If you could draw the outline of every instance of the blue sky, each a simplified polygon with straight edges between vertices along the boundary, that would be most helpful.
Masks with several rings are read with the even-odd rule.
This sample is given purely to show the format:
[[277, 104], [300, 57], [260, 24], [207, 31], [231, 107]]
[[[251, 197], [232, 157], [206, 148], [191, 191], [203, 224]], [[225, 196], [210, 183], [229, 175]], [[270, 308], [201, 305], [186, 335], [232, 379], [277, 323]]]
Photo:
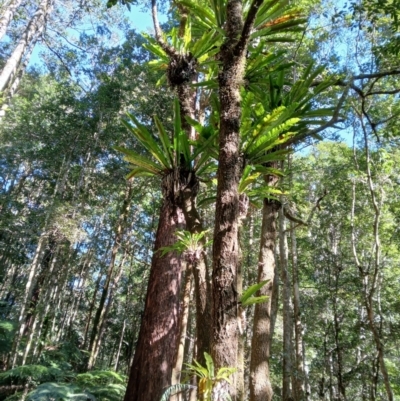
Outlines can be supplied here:
[[[130, 11], [125, 7], [123, 9], [130, 22], [131, 28], [133, 28], [140, 32], [148, 32], [153, 30], [153, 24], [150, 10], [146, 11], [142, 11], [142, 7], [136, 6], [132, 6]], [[40, 53], [42, 49], [41, 45], [37, 45], [34, 50], [32, 54], [29, 66], [42, 65], [40, 57]], [[166, 21], [166, 16], [160, 13], [159, 18], [160, 22], [162, 23]]]

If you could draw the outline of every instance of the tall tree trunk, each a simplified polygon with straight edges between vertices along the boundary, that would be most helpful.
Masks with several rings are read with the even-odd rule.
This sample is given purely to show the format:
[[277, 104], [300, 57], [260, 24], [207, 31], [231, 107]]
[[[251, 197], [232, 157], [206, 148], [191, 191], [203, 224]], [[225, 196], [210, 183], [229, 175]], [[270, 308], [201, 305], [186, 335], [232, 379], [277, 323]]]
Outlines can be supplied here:
[[46, 239], [45, 233], [43, 233], [39, 239], [32, 263], [30, 267], [29, 274], [25, 289], [25, 294], [19, 315], [19, 325], [18, 330], [14, 339], [13, 345], [8, 364], [8, 368], [13, 368], [17, 362], [18, 354], [18, 350], [21, 339], [25, 331], [25, 315], [30, 303], [34, 286], [37, 271], [39, 267], [41, 259], [43, 249], [45, 245]]
[[304, 365], [304, 360], [305, 356], [304, 353], [303, 328], [301, 318], [300, 296], [299, 289], [298, 267], [297, 262], [297, 248], [296, 233], [293, 222], [291, 222], [291, 230], [290, 234], [291, 240], [291, 258], [292, 266], [293, 288], [293, 305], [294, 317], [295, 339], [295, 366], [296, 370], [295, 379], [295, 383], [293, 393], [295, 401], [300, 401], [307, 400], [306, 387], [307, 380]]
[[126, 249], [119, 266], [118, 272], [114, 278], [110, 287], [109, 294], [106, 305], [103, 310], [103, 312], [100, 316], [98, 327], [98, 332], [94, 340], [91, 350], [91, 354], [89, 362], [90, 364], [90, 370], [95, 365], [98, 354], [100, 349], [102, 338], [106, 330], [106, 324], [109, 313], [113, 304], [114, 298], [114, 294], [117, 287], [123, 271], [123, 268], [128, 251], [127, 249]]
[[278, 202], [264, 198], [263, 207], [259, 257], [258, 262], [258, 282], [269, 280], [267, 284], [259, 290], [259, 295], [265, 295], [269, 297], [268, 301], [260, 304], [255, 305], [253, 328], [253, 334], [251, 346], [250, 375], [250, 401], [271, 401], [273, 393], [269, 371], [269, 360], [271, 340], [271, 311], [272, 297], [275, 269], [275, 248], [277, 232], [276, 223], [278, 212], [280, 207]]
[[[185, 280], [183, 289], [181, 306], [179, 323], [180, 331], [178, 339], [177, 355], [176, 355], [174, 367], [173, 367], [171, 384], [173, 385], [181, 382], [181, 377], [182, 369], [184, 358], [184, 352], [188, 321], [190, 305], [190, 300], [192, 285], [192, 272], [193, 268], [188, 262], [185, 274]], [[179, 394], [171, 397], [171, 401], [181, 401], [182, 399], [181, 395]]]
[[[211, 323], [211, 292], [206, 250], [205, 249], [205, 239], [203, 237], [199, 245], [203, 248], [195, 262], [192, 269], [194, 280], [194, 285], [196, 304], [196, 354], [195, 358], [200, 364], [205, 365], [204, 352], [210, 353], [211, 345], [211, 334], [212, 328]], [[183, 200], [183, 211], [185, 216], [187, 228], [192, 234], [197, 234], [205, 231], [204, 230], [202, 222], [196, 206], [196, 200], [198, 189], [198, 180], [193, 174], [191, 182], [187, 184], [182, 194]]]
[[16, 11], [22, 2], [22, 0], [11, 0], [7, 6], [6, 7], [0, 19], [0, 41], [1, 41], [5, 34], [10, 23], [11, 22]]
[[181, 266], [180, 259], [175, 252], [169, 252], [162, 256], [160, 249], [176, 242], [175, 230], [184, 227], [184, 215], [178, 204], [176, 196], [176, 176], [174, 171], [163, 178], [163, 201], [160, 212], [160, 217], [157, 231], [144, 311], [137, 345], [124, 400], [129, 401], [150, 401], [159, 400], [164, 390], [170, 385], [174, 360], [177, 352], [179, 329], [179, 313], [181, 273]]
[[42, 32], [45, 26], [47, 15], [50, 13], [54, 0], [42, 0], [32, 19], [29, 22], [18, 43], [7, 61], [0, 74], [0, 92], [4, 91], [4, 90], [15, 75], [19, 65], [20, 65], [24, 55], [29, 46], [33, 46]]
[[[355, 219], [356, 193], [356, 182], [352, 183], [351, 229], [351, 242], [353, 255], [363, 286], [363, 297], [369, 325], [375, 344], [378, 355], [379, 366], [383, 379], [388, 401], [393, 401], [394, 397], [384, 357], [384, 345], [381, 338], [375, 317], [374, 302], [375, 293], [379, 284], [379, 276], [381, 265], [381, 250], [380, 231], [381, 211], [384, 199], [383, 191], [378, 195], [376, 187], [372, 177], [370, 154], [367, 131], [363, 120], [363, 116], [359, 115], [361, 125], [363, 130], [366, 162], [367, 185], [370, 193], [370, 197], [374, 213], [373, 230], [373, 239], [370, 266], [363, 266], [358, 255], [356, 240], [356, 231], [354, 223]], [[353, 158], [357, 159], [355, 153]]]
[[286, 231], [285, 218], [282, 205], [282, 207], [279, 212], [279, 257], [281, 269], [281, 279], [283, 288], [282, 292], [283, 304], [283, 358], [282, 393], [282, 401], [293, 401], [291, 388], [292, 376], [292, 357], [293, 353], [292, 346], [293, 317], [293, 313], [291, 301], [291, 290], [290, 279], [288, 271], [288, 252]]
[[[254, 0], [248, 8], [245, 21], [243, 21], [242, 1], [228, 0], [226, 6], [225, 39], [218, 56], [221, 63], [221, 67], [218, 77], [220, 106], [219, 137], [218, 177], [213, 252], [213, 275], [212, 279], [213, 305], [213, 322], [212, 355], [217, 369], [226, 366], [235, 367], [237, 362], [238, 342], [238, 323], [237, 319], [238, 305], [238, 295], [236, 287], [239, 258], [238, 239], [238, 226], [240, 215], [238, 186], [244, 166], [240, 151], [240, 138], [241, 108], [240, 89], [243, 80], [245, 65], [245, 58], [252, 28], [262, 0]], [[213, 392], [214, 401], [225, 399], [227, 391], [233, 399], [235, 395], [235, 389], [233, 385], [221, 384], [221, 388], [215, 388]]]

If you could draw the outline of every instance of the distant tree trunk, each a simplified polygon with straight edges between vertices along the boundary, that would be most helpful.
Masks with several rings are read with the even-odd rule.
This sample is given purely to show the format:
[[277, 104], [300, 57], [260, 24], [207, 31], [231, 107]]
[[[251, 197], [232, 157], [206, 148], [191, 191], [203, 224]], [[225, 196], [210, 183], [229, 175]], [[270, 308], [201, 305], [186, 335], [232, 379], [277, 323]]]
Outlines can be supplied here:
[[293, 313], [291, 299], [291, 290], [290, 279], [288, 271], [288, 252], [286, 231], [285, 218], [282, 207], [279, 212], [279, 256], [281, 271], [281, 279], [283, 288], [282, 292], [283, 308], [283, 354], [282, 358], [283, 362], [282, 387], [282, 401], [293, 401], [291, 388], [292, 376], [292, 357], [293, 353], [292, 344], [293, 318]]
[[24, 55], [29, 46], [33, 46], [42, 32], [45, 26], [47, 15], [50, 13], [54, 0], [42, 0], [32, 19], [31, 19], [11, 55], [8, 59], [0, 74], [0, 92], [3, 92], [4, 90], [15, 75], [19, 65], [20, 65]]
[[22, 0], [11, 0], [9, 4], [6, 7], [0, 19], [0, 41], [1, 41], [5, 34], [9, 25], [13, 19], [15, 12], [18, 8], [22, 2]]
[[181, 266], [180, 259], [175, 252], [169, 252], [162, 256], [160, 251], [162, 247], [170, 246], [176, 242], [175, 230], [184, 227], [184, 216], [176, 197], [177, 195], [176, 188], [180, 184], [176, 182], [175, 171], [163, 178], [162, 186], [163, 190], [163, 202], [161, 207], [147, 292], [144, 312], [135, 354], [124, 400], [129, 401], [150, 401], [159, 400], [164, 390], [170, 385], [174, 361], [177, 351], [179, 331], [179, 308], [180, 298], [179, 294], [181, 279]]
[[375, 314], [374, 297], [379, 285], [379, 278], [381, 266], [381, 247], [380, 232], [381, 212], [384, 201], [384, 195], [382, 189], [378, 195], [377, 184], [373, 182], [373, 174], [371, 170], [371, 163], [369, 146], [368, 141], [368, 134], [363, 120], [363, 116], [359, 115], [360, 120], [364, 135], [364, 145], [366, 161], [366, 167], [367, 183], [370, 194], [370, 198], [374, 213], [374, 218], [372, 226], [373, 242], [371, 256], [371, 261], [368, 266], [363, 266], [358, 255], [356, 241], [356, 231], [354, 223], [355, 217], [356, 195], [356, 185], [354, 181], [352, 185], [351, 227], [351, 242], [353, 255], [363, 287], [363, 297], [369, 325], [375, 344], [378, 355], [379, 364], [379, 368], [381, 372], [387, 396], [388, 401], [393, 401], [394, 397], [384, 356], [384, 346], [377, 325]]
[[98, 332], [91, 349], [90, 364], [90, 369], [94, 367], [100, 349], [102, 338], [106, 330], [106, 324], [109, 313], [113, 304], [115, 290], [116, 290], [120, 279], [123, 272], [123, 268], [128, 251], [127, 249], [126, 249], [119, 266], [118, 272], [114, 278], [110, 287], [109, 291], [109, 295], [105, 306], [99, 320], [98, 327]]
[[296, 369], [295, 380], [294, 379], [295, 385], [293, 391], [295, 401], [301, 401], [309, 399], [306, 393], [306, 373], [304, 367], [304, 353], [303, 330], [301, 319], [301, 312], [300, 301], [299, 284], [297, 258], [297, 248], [296, 233], [293, 222], [290, 222], [291, 226], [290, 236], [291, 238], [291, 258], [292, 266], [293, 288], [293, 303], [295, 331], [295, 365]]
[[30, 303], [34, 286], [37, 271], [40, 265], [41, 258], [44, 246], [46, 242], [46, 237], [44, 232], [39, 239], [32, 263], [30, 267], [28, 279], [26, 285], [25, 291], [25, 295], [22, 303], [21, 308], [19, 315], [19, 327], [14, 340], [8, 364], [8, 369], [13, 368], [17, 362], [18, 354], [18, 350], [21, 339], [25, 331], [25, 315]]
[[262, 214], [262, 221], [259, 256], [258, 263], [258, 282], [269, 280], [269, 282], [259, 291], [259, 295], [265, 295], [269, 297], [268, 301], [260, 304], [255, 305], [252, 342], [251, 347], [250, 374], [250, 401], [271, 401], [273, 393], [269, 371], [269, 362], [271, 334], [271, 313], [272, 295], [275, 271], [275, 247], [277, 232], [276, 223], [279, 207], [279, 203], [273, 200], [264, 199]]
[[133, 193], [133, 184], [128, 180], [126, 187], [124, 198], [122, 205], [120, 214], [115, 231], [114, 243], [112, 248], [110, 260], [105, 282], [102, 293], [99, 305], [94, 319], [90, 341], [89, 349], [90, 351], [90, 355], [87, 367], [88, 370], [92, 369], [96, 353], [95, 350], [100, 337], [99, 329], [104, 319], [105, 310], [104, 306], [109, 293], [110, 284], [112, 280], [117, 254], [120, 248], [125, 229], [127, 222], [130, 205]]

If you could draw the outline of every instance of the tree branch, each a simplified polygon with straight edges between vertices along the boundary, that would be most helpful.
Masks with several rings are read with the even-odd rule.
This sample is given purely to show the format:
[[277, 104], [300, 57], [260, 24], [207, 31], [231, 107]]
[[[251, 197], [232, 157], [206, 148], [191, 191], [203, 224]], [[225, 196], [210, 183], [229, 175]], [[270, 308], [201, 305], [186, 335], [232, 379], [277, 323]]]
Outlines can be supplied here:
[[240, 39], [235, 47], [235, 54], [240, 55], [247, 47], [254, 24], [258, 10], [264, 0], [253, 0], [244, 23]]
[[177, 55], [177, 51], [164, 40], [163, 36], [163, 32], [160, 26], [158, 19], [157, 5], [156, 0], [152, 0], [152, 16], [155, 33], [155, 37], [158, 43], [169, 57], [174, 57]]

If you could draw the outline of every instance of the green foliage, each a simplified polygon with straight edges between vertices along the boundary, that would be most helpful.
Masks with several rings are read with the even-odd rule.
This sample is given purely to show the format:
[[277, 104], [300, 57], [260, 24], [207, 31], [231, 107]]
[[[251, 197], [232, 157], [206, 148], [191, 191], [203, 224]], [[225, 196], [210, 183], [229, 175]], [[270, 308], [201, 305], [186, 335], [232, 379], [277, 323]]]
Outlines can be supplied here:
[[209, 230], [206, 230], [199, 233], [192, 233], [186, 230], [182, 230], [176, 232], [177, 241], [173, 245], [160, 248], [160, 251], [162, 251], [162, 256], [169, 252], [175, 251], [179, 253], [183, 253], [186, 252], [192, 254], [196, 254], [199, 252], [201, 252], [204, 247], [210, 245], [211, 241], [203, 244], [205, 236]]
[[24, 365], [8, 370], [4, 372], [0, 373], [0, 383], [5, 385], [10, 384], [24, 384], [28, 382], [32, 381], [40, 383], [50, 381], [60, 381], [65, 379], [70, 374], [56, 367], [47, 366], [39, 365]]
[[11, 351], [12, 342], [16, 328], [16, 326], [15, 322], [5, 320], [1, 320], [3, 321], [0, 321], [0, 353], [4, 353], [4, 354], [10, 351]]
[[239, 299], [240, 304], [244, 307], [245, 306], [249, 306], [255, 304], [262, 303], [267, 301], [269, 297], [267, 296], [261, 296], [255, 297], [254, 294], [269, 282], [269, 280], [265, 280], [251, 286], [243, 292], [243, 293]]
[[161, 398], [160, 401], [169, 401], [171, 396], [185, 392], [189, 391], [191, 389], [197, 387], [184, 383], [178, 383], [180, 384], [173, 385], [166, 389]]
[[174, 118], [173, 123], [174, 129], [171, 141], [164, 127], [156, 116], [155, 121], [159, 141], [156, 140], [146, 127], [137, 120], [133, 115], [129, 114], [130, 122], [124, 122], [125, 125], [138, 141], [146, 152], [152, 156], [152, 158], [142, 155], [135, 151], [120, 147], [114, 148], [125, 154], [124, 159], [135, 166], [127, 176], [127, 180], [137, 176], [160, 175], [164, 175], [180, 167], [190, 170], [195, 171], [209, 163], [208, 158], [198, 156], [207, 149], [208, 145], [214, 140], [214, 136], [204, 141], [201, 140], [197, 141], [189, 142], [186, 133], [182, 130], [179, 103], [175, 99], [174, 108]]
[[194, 361], [194, 364], [187, 364], [188, 368], [188, 373], [196, 375], [199, 378], [198, 383], [198, 394], [201, 400], [206, 401], [211, 401], [212, 390], [221, 383], [226, 382], [231, 383], [229, 379], [231, 375], [235, 373], [237, 369], [232, 367], [222, 367], [215, 373], [214, 363], [211, 356], [205, 352], [204, 354], [206, 366], [202, 366], [196, 361]]
[[75, 385], [70, 384], [50, 383], [43, 383], [34, 390], [28, 394], [27, 401], [50, 401], [48, 400], [67, 401], [71, 400], [78, 401], [97, 401], [97, 398], [92, 394]]
[[43, 401], [53, 399], [63, 401], [72, 400], [81, 401], [85, 400], [102, 401], [120, 401], [126, 390], [126, 377], [112, 371], [93, 371], [80, 374], [76, 374], [70, 370], [64, 370], [54, 366], [32, 365], [25, 365], [7, 371], [0, 374], [0, 384], [6, 386], [12, 384], [34, 386], [38, 386], [28, 394], [27, 400], [38, 401]]

